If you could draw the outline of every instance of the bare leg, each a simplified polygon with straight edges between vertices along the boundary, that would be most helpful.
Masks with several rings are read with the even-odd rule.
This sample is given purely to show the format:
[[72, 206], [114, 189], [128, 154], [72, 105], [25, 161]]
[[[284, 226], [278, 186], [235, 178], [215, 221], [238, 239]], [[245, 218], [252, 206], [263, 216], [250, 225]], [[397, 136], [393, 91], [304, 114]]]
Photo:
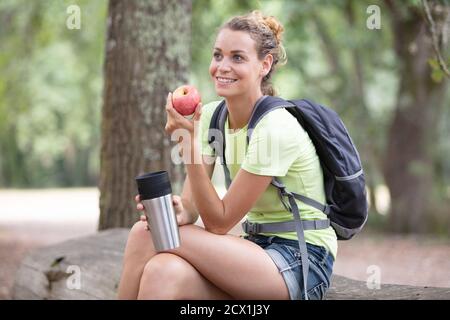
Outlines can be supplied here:
[[208, 300], [212, 299], [229, 300], [233, 298], [215, 286], [198, 272], [192, 265], [182, 258], [176, 255], [169, 253], [161, 253], [156, 255], [146, 264], [140, 284], [138, 299], [166, 299], [173, 300]]
[[[119, 298], [130, 299], [143, 298], [157, 298], [151, 291], [163, 290], [164, 283], [152, 284], [158, 277], [175, 278], [170, 288], [175, 289], [172, 293], [164, 293], [165, 298], [184, 297], [189, 293], [189, 298], [200, 297], [204, 296], [217, 298], [219, 289], [235, 299], [289, 299], [289, 294], [282, 276], [268, 254], [259, 246], [247, 240], [231, 235], [219, 235], [211, 233], [198, 226], [192, 225], [180, 226], [181, 247], [166, 252], [177, 256], [183, 259], [159, 258], [160, 254], [155, 254], [149, 233], [142, 228], [146, 225], [140, 222], [134, 226], [128, 240], [124, 265], [124, 269], [119, 289]], [[201, 283], [191, 284], [191, 288], [201, 288], [199, 293], [193, 290], [183, 291], [178, 290], [180, 283], [186, 283], [188, 278], [190, 282], [198, 279]], [[190, 271], [196, 270], [201, 276], [188, 275]], [[177, 271], [184, 275], [177, 278]], [[204, 278], [211, 283], [212, 287], [202, 279]], [[188, 262], [193, 268], [189, 268], [184, 262]], [[158, 258], [154, 261], [146, 262]], [[207, 293], [202, 291], [207, 289]]]
[[[139, 221], [133, 226], [130, 231], [125, 251], [123, 269], [118, 290], [118, 299], [124, 299], [133, 300], [138, 298], [138, 293], [140, 299], [158, 299], [158, 296], [154, 296], [154, 292], [159, 292], [169, 300], [169, 295], [182, 297], [186, 295], [187, 291], [179, 292], [176, 285], [182, 283], [184, 287], [189, 281], [189, 299], [231, 299], [231, 297], [219, 289], [205, 278], [193, 267], [185, 260], [177, 256], [170, 254], [157, 254], [153, 246], [150, 231], [145, 230], [146, 222]], [[173, 280], [174, 287], [168, 292], [160, 291], [170, 287], [160, 281], [164, 275], [166, 271], [166, 276]], [[143, 291], [139, 294], [140, 286]], [[145, 275], [143, 275], [145, 269]]]
[[150, 232], [145, 229], [147, 222], [138, 221], [131, 229], [128, 238], [124, 255], [124, 259], [123, 268], [118, 290], [118, 299], [137, 299], [140, 281], [146, 263], [156, 254], [153, 245]]
[[289, 299], [289, 292], [282, 276], [272, 259], [261, 247], [250, 241], [231, 235], [220, 235], [211, 233], [196, 225], [187, 225], [180, 227], [181, 247], [166, 251], [182, 258], [195, 268], [200, 274], [214, 285], [231, 296], [235, 299], [255, 299], [259, 300], [272, 299]]

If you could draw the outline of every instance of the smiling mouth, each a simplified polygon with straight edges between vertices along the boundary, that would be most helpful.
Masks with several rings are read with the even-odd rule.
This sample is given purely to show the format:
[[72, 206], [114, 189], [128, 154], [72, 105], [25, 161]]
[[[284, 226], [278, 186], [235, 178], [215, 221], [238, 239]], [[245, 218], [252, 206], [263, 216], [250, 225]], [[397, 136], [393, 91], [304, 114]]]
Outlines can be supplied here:
[[237, 81], [237, 79], [226, 78], [222, 77], [216, 77], [216, 79], [219, 83], [230, 84], [228, 83], [233, 83]]

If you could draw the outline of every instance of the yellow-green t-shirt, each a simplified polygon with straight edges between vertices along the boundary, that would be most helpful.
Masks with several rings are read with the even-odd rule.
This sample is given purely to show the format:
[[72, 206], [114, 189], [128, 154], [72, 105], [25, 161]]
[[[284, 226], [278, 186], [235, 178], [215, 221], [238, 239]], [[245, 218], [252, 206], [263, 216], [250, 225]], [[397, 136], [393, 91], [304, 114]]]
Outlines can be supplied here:
[[[241, 168], [253, 174], [278, 177], [288, 190], [313, 199], [321, 203], [325, 203], [325, 196], [322, 169], [314, 146], [308, 135], [295, 118], [285, 109], [281, 108], [270, 112], [263, 117], [254, 129], [249, 145], [246, 144], [247, 126], [235, 132], [229, 130], [228, 118], [225, 123], [225, 137], [227, 166], [232, 180]], [[285, 208], [280, 200], [277, 189], [270, 184], [247, 214], [248, 221], [258, 223], [266, 223], [288, 221], [293, 220], [293, 215]], [[337, 238], [333, 227], [319, 230], [304, 230], [305, 242], [324, 247], [336, 258], [337, 252]], [[203, 106], [200, 124], [200, 136], [202, 148], [202, 154], [212, 156], [216, 155], [208, 143], [208, 131], [211, 118], [213, 113], [221, 101], [214, 101]], [[326, 215], [317, 209], [296, 200], [302, 219], [306, 220], [327, 219]], [[281, 233], [262, 233], [268, 236], [275, 235], [286, 239], [297, 240], [297, 232], [283, 232]]]

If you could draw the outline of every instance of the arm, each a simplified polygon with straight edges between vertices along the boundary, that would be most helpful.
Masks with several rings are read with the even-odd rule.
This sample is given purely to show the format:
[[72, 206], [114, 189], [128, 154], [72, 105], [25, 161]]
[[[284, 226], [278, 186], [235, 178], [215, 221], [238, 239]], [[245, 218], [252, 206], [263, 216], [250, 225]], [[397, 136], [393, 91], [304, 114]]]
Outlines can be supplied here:
[[[181, 196], [181, 200], [184, 208], [188, 213], [190, 217], [190, 223], [194, 223], [198, 220], [199, 215], [198, 211], [195, 205], [191, 188], [191, 183], [188, 175], [186, 175]], [[215, 164], [214, 161], [211, 161], [212, 157], [203, 155], [203, 162], [204, 170], [206, 171], [207, 177], [211, 180], [213, 173]]]
[[[186, 163], [187, 175], [191, 184], [192, 197], [205, 226], [205, 230], [218, 234], [225, 234], [237, 223], [241, 220], [267, 188], [272, 180], [272, 176], [255, 175], [244, 170], [240, 169], [229, 188], [223, 199], [220, 199], [202, 163], [190, 163]], [[196, 143], [192, 141], [192, 157], [199, 152]]]

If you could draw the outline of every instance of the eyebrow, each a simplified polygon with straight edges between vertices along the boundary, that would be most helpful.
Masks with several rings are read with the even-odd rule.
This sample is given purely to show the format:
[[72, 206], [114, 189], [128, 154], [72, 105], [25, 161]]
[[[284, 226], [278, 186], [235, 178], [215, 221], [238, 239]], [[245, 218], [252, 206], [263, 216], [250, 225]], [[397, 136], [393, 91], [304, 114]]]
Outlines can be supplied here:
[[[234, 53], [247, 53], [246, 51], [242, 50], [232, 50], [229, 52]], [[215, 47], [214, 50], [221, 51], [223, 51], [219, 48]]]

